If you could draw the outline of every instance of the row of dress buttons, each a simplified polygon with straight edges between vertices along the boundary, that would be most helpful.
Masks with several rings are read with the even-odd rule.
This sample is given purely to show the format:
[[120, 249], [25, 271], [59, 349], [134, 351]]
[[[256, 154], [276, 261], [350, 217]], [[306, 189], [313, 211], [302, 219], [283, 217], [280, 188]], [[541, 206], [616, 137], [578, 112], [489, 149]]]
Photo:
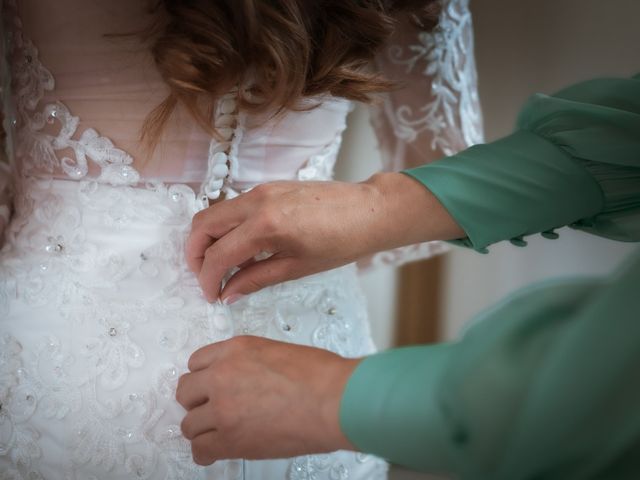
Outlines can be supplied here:
[[222, 97], [219, 103], [217, 115], [214, 124], [217, 131], [222, 140], [221, 142], [216, 139], [212, 140], [209, 153], [208, 178], [205, 188], [205, 193], [208, 198], [212, 200], [216, 200], [220, 197], [225, 180], [229, 174], [229, 149], [234, 136], [234, 130], [236, 126], [236, 117], [237, 103], [236, 98], [237, 92], [234, 91]]

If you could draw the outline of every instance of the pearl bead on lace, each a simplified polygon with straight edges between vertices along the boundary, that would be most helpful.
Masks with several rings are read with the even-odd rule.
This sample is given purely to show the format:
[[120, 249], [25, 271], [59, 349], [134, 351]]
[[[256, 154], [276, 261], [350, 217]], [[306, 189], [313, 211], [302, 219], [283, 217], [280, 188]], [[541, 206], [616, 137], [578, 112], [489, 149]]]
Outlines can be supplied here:
[[68, 173], [72, 178], [79, 179], [83, 177], [84, 177], [85, 173], [82, 169], [78, 167], [74, 167], [68, 171]]
[[62, 253], [64, 249], [63, 237], [59, 236], [55, 238], [53, 237], [48, 237], [47, 240], [49, 243], [45, 246], [45, 250], [49, 253], [53, 253], [57, 254]]

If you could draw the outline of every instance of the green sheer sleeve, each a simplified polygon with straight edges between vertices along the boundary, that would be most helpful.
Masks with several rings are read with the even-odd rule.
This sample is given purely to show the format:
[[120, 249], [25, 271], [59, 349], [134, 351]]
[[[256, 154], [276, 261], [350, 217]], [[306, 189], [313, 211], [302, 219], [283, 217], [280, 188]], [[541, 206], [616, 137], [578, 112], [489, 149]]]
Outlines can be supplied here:
[[348, 439], [360, 449], [418, 470], [451, 473], [464, 479], [487, 480], [543, 479], [548, 480], [636, 479], [640, 470], [640, 383], [638, 379], [640, 360], [637, 288], [640, 283], [640, 256], [639, 252], [616, 276], [607, 281], [596, 280], [554, 281], [524, 290], [479, 317], [459, 342], [393, 350], [366, 358], [359, 365], [348, 382], [341, 404], [341, 426]]
[[484, 252], [487, 245], [510, 238], [515, 245], [525, 246], [522, 236], [542, 232], [546, 238], [556, 238], [553, 229], [568, 225], [608, 238], [625, 241], [640, 241], [640, 76], [629, 79], [601, 79], [580, 83], [551, 96], [535, 95], [527, 103], [520, 114], [515, 133], [499, 141], [473, 147], [453, 156], [404, 172], [424, 184], [439, 200], [468, 235], [458, 242]]

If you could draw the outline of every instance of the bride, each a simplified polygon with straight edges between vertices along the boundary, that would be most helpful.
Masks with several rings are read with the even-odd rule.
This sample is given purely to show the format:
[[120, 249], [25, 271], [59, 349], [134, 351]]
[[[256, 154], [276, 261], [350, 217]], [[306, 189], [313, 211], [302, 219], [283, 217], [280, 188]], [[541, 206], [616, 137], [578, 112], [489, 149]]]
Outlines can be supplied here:
[[[361, 2], [281, 0], [219, 0], [161, 1], [149, 10], [140, 1], [1, 0], [3, 39], [0, 72], [6, 155], [0, 165], [0, 234], [4, 239], [0, 259], [0, 479], [207, 479], [385, 479], [384, 461], [349, 451], [269, 461], [226, 461], [204, 468], [196, 465], [179, 427], [184, 412], [174, 399], [176, 383], [191, 353], [202, 345], [245, 333], [325, 348], [346, 356], [361, 356], [373, 352], [363, 297], [354, 265], [276, 286], [229, 305], [207, 302], [183, 258], [183, 246], [193, 215], [213, 202], [231, 198], [263, 182], [275, 180], [330, 180], [352, 100], [370, 102], [374, 124], [389, 170], [427, 160], [419, 152], [431, 151], [433, 159], [481, 140], [468, 0], [451, 0], [442, 5], [439, 28], [432, 30], [438, 15], [435, 1], [370, 0]], [[374, 257], [370, 263], [396, 263], [429, 255], [441, 247], [428, 243]]]

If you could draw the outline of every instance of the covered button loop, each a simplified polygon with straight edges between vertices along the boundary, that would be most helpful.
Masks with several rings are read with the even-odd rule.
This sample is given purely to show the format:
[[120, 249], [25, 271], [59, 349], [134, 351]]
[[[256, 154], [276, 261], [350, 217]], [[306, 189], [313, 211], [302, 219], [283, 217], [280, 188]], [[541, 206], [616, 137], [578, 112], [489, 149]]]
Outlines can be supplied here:
[[518, 236], [511, 239], [510, 238], [510, 243], [518, 247], [523, 247], [527, 246], [528, 243], [524, 240], [523, 236]]
[[232, 314], [229, 306], [228, 306], [219, 301], [207, 305], [207, 313], [209, 329], [209, 342], [215, 342], [224, 340], [233, 337], [233, 331]]
[[541, 232], [541, 236], [544, 238], [549, 239], [557, 239], [559, 238], [559, 234], [555, 232], [554, 228], [543, 232]]
[[209, 147], [207, 176], [202, 188], [203, 192], [203, 196], [210, 200], [218, 200], [222, 194], [225, 184], [230, 174], [230, 153], [238, 124], [237, 118], [238, 108], [237, 96], [239, 90], [236, 88], [221, 98], [216, 107], [215, 117], [213, 123], [218, 135], [211, 139]]

